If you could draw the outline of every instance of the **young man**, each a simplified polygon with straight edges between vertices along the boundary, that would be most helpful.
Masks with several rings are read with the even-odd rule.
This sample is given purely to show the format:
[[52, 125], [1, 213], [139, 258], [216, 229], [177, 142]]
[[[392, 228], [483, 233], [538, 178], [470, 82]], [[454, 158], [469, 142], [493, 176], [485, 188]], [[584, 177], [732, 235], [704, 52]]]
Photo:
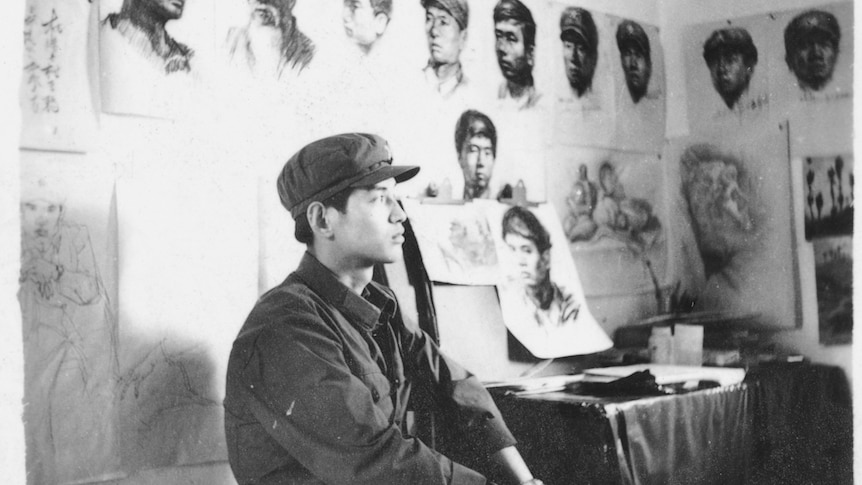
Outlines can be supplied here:
[[787, 26], [784, 33], [784, 38], [786, 54], [785, 59], [788, 66], [796, 77], [800, 88], [806, 91], [819, 91], [831, 80], [838, 56], [841, 33], [837, 18], [831, 13], [820, 10], [809, 10], [795, 17]]
[[415, 176], [419, 167], [393, 166], [387, 142], [378, 136], [354, 133], [328, 137], [307, 145], [287, 161], [277, 182], [279, 197], [296, 221], [295, 237], [308, 246], [300, 266], [282, 284], [261, 296], [235, 341], [228, 365], [225, 424], [230, 464], [239, 483], [342, 484], [481, 484], [487, 481], [481, 474], [454, 462], [409, 435], [404, 419], [412, 388], [430, 394], [436, 404], [455, 412], [461, 432], [474, 443], [476, 450], [491, 457], [509, 471], [514, 483], [538, 484], [525, 465], [493, 401], [477, 379], [446, 358], [424, 332], [407, 328], [400, 319], [393, 291], [372, 281], [373, 266], [400, 258], [406, 216], [395, 198], [395, 184]]
[[342, 20], [345, 32], [349, 39], [357, 44], [363, 54], [369, 54], [377, 41], [385, 32], [392, 14], [392, 0], [344, 0]]
[[536, 105], [541, 95], [536, 90], [532, 73], [534, 61], [534, 54], [536, 30], [536, 25], [529, 9], [520, 0], [500, 0], [494, 9], [493, 13], [495, 40], [495, 48], [498, 64], [505, 79], [498, 90], [498, 98], [502, 100], [511, 100], [520, 109], [530, 108]]
[[591, 90], [598, 57], [598, 35], [596, 26], [589, 11], [578, 7], [568, 7], [562, 12], [560, 20], [560, 37], [563, 47], [563, 57], [566, 76], [573, 92], [578, 99], [584, 96]]
[[455, 144], [458, 155], [458, 159], [464, 178], [464, 187], [463, 200], [487, 198], [491, 197], [489, 184], [495, 164], [497, 136], [495, 126], [488, 116], [475, 110], [466, 110], [458, 119], [455, 130]]
[[616, 39], [626, 83], [633, 102], [637, 103], [646, 95], [651, 75], [651, 51], [648, 37], [645, 31], [638, 23], [628, 20], [624, 20], [619, 24], [616, 34]]
[[743, 94], [747, 91], [758, 60], [758, 52], [748, 31], [743, 28], [733, 27], [714, 31], [703, 45], [703, 57], [709, 69], [713, 85], [716, 91], [722, 98], [729, 109], [733, 109]]
[[448, 98], [460, 87], [464, 86], [467, 82], [460, 60], [460, 55], [466, 44], [467, 38], [467, 28], [469, 16], [469, 8], [466, 0], [422, 0], [421, 4], [425, 9], [425, 30], [429, 51], [429, 60], [424, 72], [426, 81], [442, 98]]

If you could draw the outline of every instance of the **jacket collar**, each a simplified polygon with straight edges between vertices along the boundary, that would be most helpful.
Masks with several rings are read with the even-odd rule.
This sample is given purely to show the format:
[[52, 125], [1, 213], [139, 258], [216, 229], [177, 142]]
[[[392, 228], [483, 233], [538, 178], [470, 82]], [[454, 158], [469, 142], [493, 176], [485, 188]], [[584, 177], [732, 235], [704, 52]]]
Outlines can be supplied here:
[[307, 251], [300, 262], [295, 274], [308, 285], [311, 289], [342, 314], [355, 325], [362, 329], [371, 331], [381, 322], [387, 321], [396, 313], [397, 305], [391, 290], [373, 281], [363, 290], [362, 296], [356, 294], [338, 280], [334, 273]]

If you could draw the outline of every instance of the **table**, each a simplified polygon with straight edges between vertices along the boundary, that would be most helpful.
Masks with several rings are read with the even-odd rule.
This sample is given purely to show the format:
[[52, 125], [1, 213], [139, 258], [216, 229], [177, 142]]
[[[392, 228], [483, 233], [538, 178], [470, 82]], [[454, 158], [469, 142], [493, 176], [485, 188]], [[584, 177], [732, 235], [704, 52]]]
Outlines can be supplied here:
[[[603, 398], [573, 395], [561, 392], [519, 397], [496, 393], [495, 398], [507, 423], [519, 442], [519, 449], [536, 476], [550, 485], [573, 484], [848, 484], [852, 483], [852, 412], [849, 387], [844, 371], [836, 367], [800, 363], [763, 366], [750, 370], [744, 382], [736, 385], [667, 396]], [[505, 483], [505, 477], [492, 477], [496, 482]]]

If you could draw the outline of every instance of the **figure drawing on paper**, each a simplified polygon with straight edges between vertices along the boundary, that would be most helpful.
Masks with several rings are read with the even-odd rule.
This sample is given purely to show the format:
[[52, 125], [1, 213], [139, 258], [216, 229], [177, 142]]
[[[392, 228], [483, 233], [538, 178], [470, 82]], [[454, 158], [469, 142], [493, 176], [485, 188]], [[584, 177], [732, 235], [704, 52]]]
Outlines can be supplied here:
[[565, 238], [553, 212], [543, 212], [547, 218], [541, 221], [539, 213], [520, 206], [510, 206], [501, 212], [500, 231], [505, 277], [498, 289], [505, 325], [512, 334], [530, 353], [539, 358], [551, 358], [596, 352], [610, 348], [611, 342], [587, 309], [574, 265], [567, 265], [568, 249], [553, 253], [554, 239], [565, 245]]
[[724, 274], [733, 286], [735, 269], [739, 264], [737, 260], [747, 252], [752, 250], [760, 235], [751, 201], [753, 195], [745, 169], [740, 161], [731, 155], [723, 153], [713, 145], [692, 145], [685, 150], [681, 157], [682, 185], [683, 195], [686, 201], [697, 246], [703, 262], [706, 279], [718, 274]]
[[566, 76], [573, 95], [577, 98], [581, 98], [589, 94], [592, 90], [592, 84], [598, 60], [598, 32], [590, 11], [577, 7], [568, 7], [561, 13], [560, 24], [560, 37], [563, 48], [563, 58]]
[[100, 276], [87, 227], [65, 220], [65, 198], [40, 182], [36, 187], [25, 188], [21, 201], [22, 245], [19, 299], [22, 311], [25, 366], [25, 424], [28, 484], [83, 482], [87, 479], [107, 479], [119, 472], [119, 461], [115, 386], [118, 370], [116, 342], [116, 320], [110, 308], [107, 295]]
[[535, 107], [541, 97], [534, 85], [533, 70], [535, 54], [536, 24], [529, 9], [520, 0], [500, 0], [495, 7], [493, 13], [496, 58], [504, 79], [498, 90], [498, 99], [518, 109], [525, 109]]
[[820, 10], [809, 10], [795, 17], [784, 30], [785, 58], [787, 66], [797, 79], [799, 87], [804, 91], [820, 91], [831, 81], [839, 53], [839, 47], [841, 36], [840, 28], [836, 17], [831, 13]]
[[615, 166], [610, 161], [604, 161], [599, 167], [598, 182], [589, 181], [586, 164], [579, 167], [579, 178], [574, 182], [566, 200], [569, 211], [564, 221], [564, 231], [571, 242], [596, 241], [605, 238], [621, 242], [634, 252], [639, 254], [652, 246], [660, 235], [661, 224], [654, 212], [652, 203], [644, 199], [628, 196]]
[[496, 159], [497, 135], [495, 125], [487, 115], [475, 110], [466, 110], [458, 119], [455, 129], [455, 145], [458, 155], [458, 161], [464, 177], [464, 188], [463, 199], [466, 200], [491, 198], [490, 182]]
[[648, 36], [640, 24], [629, 20], [624, 20], [619, 24], [616, 34], [616, 40], [620, 56], [620, 60], [627, 88], [632, 100], [636, 105], [647, 94], [652, 70], [652, 64], [650, 46]]
[[392, 15], [392, 0], [344, 0], [342, 18], [344, 30], [348, 39], [355, 44], [363, 55], [370, 55], [378, 41], [385, 33]]
[[125, 44], [133, 49], [137, 56], [141, 56], [163, 71], [164, 74], [191, 72], [191, 62], [194, 52], [191, 48], [170, 36], [166, 29], [168, 21], [181, 19], [186, 0], [124, 0], [119, 12], [108, 14], [101, 23], [102, 42], [110, 42], [117, 45]]
[[297, 0], [247, 0], [250, 12], [247, 26], [231, 28], [228, 33], [227, 44], [229, 54], [234, 61], [243, 61], [252, 72], [270, 75], [280, 78], [286, 69], [297, 74], [301, 73], [311, 62], [315, 52], [315, 46], [311, 39], [299, 29], [297, 20], [292, 11]]
[[469, 15], [469, 8], [466, 0], [422, 0], [422, 5], [425, 10], [425, 31], [429, 52], [429, 60], [423, 72], [427, 84], [439, 95], [443, 98], [450, 98], [457, 90], [462, 90], [469, 82], [463, 70], [460, 58], [461, 53], [466, 46]]
[[758, 51], [747, 29], [736, 27], [715, 30], [705, 42], [703, 48], [703, 57], [709, 70], [713, 86], [724, 102], [728, 109], [734, 109], [742, 96], [747, 92], [758, 61]]

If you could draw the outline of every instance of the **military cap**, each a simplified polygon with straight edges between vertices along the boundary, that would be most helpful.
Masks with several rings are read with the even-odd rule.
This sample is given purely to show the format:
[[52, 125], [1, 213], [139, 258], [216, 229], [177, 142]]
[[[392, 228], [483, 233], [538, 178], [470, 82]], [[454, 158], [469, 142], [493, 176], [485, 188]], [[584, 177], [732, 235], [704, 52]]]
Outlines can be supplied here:
[[720, 53], [725, 52], [737, 52], [741, 53], [747, 62], [756, 63], [758, 59], [758, 52], [749, 33], [746, 29], [738, 27], [733, 27], [729, 28], [715, 30], [705, 42], [703, 48], [703, 57], [708, 64], [713, 62]]
[[520, 0], [500, 0], [494, 8], [493, 17], [494, 22], [499, 22], [503, 20], [514, 20], [529, 24], [535, 25], [531, 12]]
[[590, 12], [582, 8], [569, 6], [563, 11], [560, 18], [561, 40], [567, 35], [573, 34], [582, 38], [587, 44], [593, 48], [597, 46], [598, 35], [596, 26]]
[[628, 45], [633, 44], [646, 54], [650, 54], [650, 44], [646, 33], [640, 24], [629, 20], [623, 20], [619, 25], [616, 32], [616, 39], [619, 50]]
[[825, 35], [837, 46], [840, 39], [840, 28], [837, 20], [835, 16], [829, 12], [818, 10], [809, 10], [793, 18], [786, 28], [784, 33], [785, 45], [789, 51], [797, 45], [798, 40], [814, 33], [819, 33]]
[[447, 11], [456, 21], [459, 25], [460, 29], [463, 30], [468, 27], [469, 13], [469, 7], [466, 0], [421, 0], [421, 6], [427, 10], [430, 7], [436, 7]]
[[321, 139], [307, 145], [292, 156], [285, 164], [277, 180], [277, 189], [282, 205], [289, 211], [294, 219], [303, 213], [312, 202], [323, 201], [349, 187], [363, 187], [372, 185], [389, 178], [394, 178], [398, 183], [412, 178], [420, 169], [416, 166], [392, 166], [393, 159], [387, 141], [378, 135], [359, 133], [346, 133]]

